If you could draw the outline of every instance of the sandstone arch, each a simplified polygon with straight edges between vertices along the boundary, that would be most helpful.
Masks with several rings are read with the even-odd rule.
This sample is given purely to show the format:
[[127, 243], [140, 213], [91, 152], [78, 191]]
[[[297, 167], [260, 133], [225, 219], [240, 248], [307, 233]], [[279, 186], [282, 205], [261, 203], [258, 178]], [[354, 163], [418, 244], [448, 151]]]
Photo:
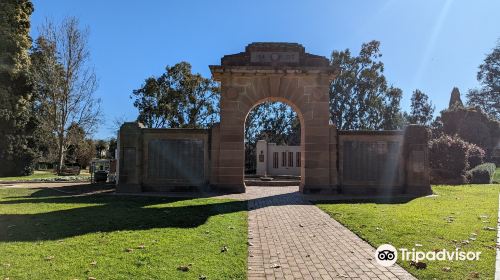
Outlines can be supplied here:
[[332, 188], [332, 176], [336, 176], [336, 172], [331, 173], [330, 158], [329, 85], [334, 76], [334, 71], [326, 58], [306, 53], [302, 45], [289, 43], [254, 43], [247, 46], [245, 52], [233, 55], [224, 56], [219, 66], [210, 66], [213, 78], [221, 82], [222, 92], [220, 104], [220, 125], [218, 129], [218, 147], [213, 148], [218, 151], [218, 158], [213, 162], [211, 183], [221, 189], [233, 192], [244, 192], [244, 125], [247, 114], [255, 106], [264, 100], [281, 101], [292, 106], [301, 118], [302, 175], [300, 191], [324, 190]]

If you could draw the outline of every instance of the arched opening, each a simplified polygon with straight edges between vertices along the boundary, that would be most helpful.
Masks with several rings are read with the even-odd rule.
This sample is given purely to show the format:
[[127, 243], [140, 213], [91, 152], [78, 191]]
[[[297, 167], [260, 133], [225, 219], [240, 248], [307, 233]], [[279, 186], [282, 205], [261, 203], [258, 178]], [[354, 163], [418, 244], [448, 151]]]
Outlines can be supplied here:
[[286, 186], [299, 185], [301, 181], [302, 175], [304, 155], [303, 142], [303, 125], [301, 112], [292, 103], [285, 99], [277, 98], [267, 98], [256, 103], [249, 111], [245, 118], [244, 137], [245, 161], [245, 186], [259, 185]]

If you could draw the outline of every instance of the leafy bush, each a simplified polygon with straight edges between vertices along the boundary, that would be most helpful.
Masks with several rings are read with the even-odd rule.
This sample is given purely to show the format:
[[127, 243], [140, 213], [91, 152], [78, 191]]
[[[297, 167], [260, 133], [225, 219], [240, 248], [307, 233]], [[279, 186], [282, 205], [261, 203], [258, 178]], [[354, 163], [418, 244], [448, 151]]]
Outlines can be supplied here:
[[482, 163], [485, 153], [481, 148], [476, 145], [467, 142], [457, 136], [450, 136], [445, 134], [429, 142], [431, 175], [432, 183], [449, 184], [462, 184], [467, 182], [466, 171], [470, 169], [470, 167]]
[[61, 169], [58, 173], [59, 176], [75, 176], [80, 174], [80, 167], [78, 166], [74, 166], [70, 167], [66, 166], [62, 168]]
[[469, 153], [468, 158], [469, 168], [471, 169], [483, 163], [486, 155], [486, 153], [483, 149], [478, 146], [474, 144], [470, 144], [469, 149]]
[[466, 175], [470, 183], [479, 184], [487, 184], [492, 183], [494, 175], [496, 169], [496, 165], [493, 163], [485, 163], [479, 165], [468, 171]]

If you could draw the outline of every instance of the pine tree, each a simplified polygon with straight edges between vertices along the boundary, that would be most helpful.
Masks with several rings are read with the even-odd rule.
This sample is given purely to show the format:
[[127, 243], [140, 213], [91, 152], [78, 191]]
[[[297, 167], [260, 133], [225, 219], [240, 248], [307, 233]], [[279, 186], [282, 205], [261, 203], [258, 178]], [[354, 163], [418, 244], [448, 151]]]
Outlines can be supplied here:
[[28, 51], [31, 45], [31, 39], [29, 35], [30, 27], [30, 16], [34, 9], [30, 0], [1, 0], [0, 5], [0, 120], [0, 176], [8, 176], [23, 175], [31, 173], [35, 154], [34, 149], [33, 134], [36, 124], [31, 114], [31, 99], [32, 85], [29, 74], [30, 62]]

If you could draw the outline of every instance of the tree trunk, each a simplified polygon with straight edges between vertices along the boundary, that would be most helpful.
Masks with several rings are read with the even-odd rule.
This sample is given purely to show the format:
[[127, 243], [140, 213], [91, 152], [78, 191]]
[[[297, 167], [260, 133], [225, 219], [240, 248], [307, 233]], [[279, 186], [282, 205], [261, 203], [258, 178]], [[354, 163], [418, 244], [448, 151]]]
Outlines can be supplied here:
[[59, 143], [58, 150], [58, 158], [59, 162], [58, 169], [58, 174], [60, 172], [64, 164], [64, 144], [63, 146], [64, 139], [64, 135], [60, 135], [59, 137], [58, 135], [58, 145]]

